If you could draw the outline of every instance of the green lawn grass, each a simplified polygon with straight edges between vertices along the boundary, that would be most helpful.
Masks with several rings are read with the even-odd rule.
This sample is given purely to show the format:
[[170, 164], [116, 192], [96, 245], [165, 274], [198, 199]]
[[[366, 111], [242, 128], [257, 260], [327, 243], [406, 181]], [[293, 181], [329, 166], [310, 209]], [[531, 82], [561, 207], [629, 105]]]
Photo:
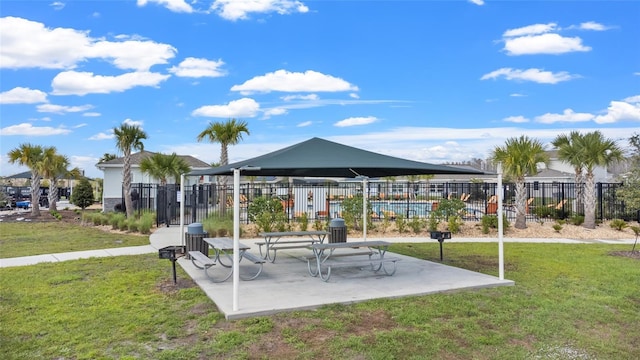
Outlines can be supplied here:
[[[515, 286], [393, 299], [382, 299], [350, 305], [329, 305], [313, 311], [300, 311], [228, 322], [215, 306], [178, 266], [179, 287], [172, 287], [170, 263], [152, 254], [81, 260], [0, 269], [0, 353], [4, 359], [309, 359], [640, 359], [640, 264], [638, 260], [610, 255], [610, 251], [629, 250], [627, 245], [506, 243], [505, 247], [506, 277], [516, 281]], [[497, 245], [488, 243], [450, 243], [445, 246], [445, 263], [497, 276]], [[435, 261], [440, 258], [438, 246], [430, 242], [422, 244], [393, 244], [392, 251]]]
[[149, 245], [149, 235], [127, 234], [112, 234], [91, 226], [83, 226], [62, 222], [35, 222], [29, 223], [19, 222], [17, 223], [0, 223], [0, 258], [5, 258], [65, 252], [143, 245]]

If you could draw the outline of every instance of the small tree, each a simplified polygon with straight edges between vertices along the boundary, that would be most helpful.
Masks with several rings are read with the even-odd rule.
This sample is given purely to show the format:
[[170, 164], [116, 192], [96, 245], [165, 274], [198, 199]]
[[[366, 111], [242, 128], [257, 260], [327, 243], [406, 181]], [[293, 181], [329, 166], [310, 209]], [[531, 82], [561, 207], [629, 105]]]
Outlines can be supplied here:
[[83, 178], [75, 188], [71, 197], [71, 203], [79, 207], [84, 210], [87, 207], [93, 204], [94, 200], [93, 188], [87, 179]]

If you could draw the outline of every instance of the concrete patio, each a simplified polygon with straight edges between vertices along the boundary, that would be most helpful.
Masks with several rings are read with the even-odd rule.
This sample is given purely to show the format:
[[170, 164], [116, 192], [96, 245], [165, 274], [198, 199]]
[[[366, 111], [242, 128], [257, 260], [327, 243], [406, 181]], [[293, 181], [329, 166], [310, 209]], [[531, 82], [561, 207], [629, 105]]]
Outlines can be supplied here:
[[[393, 298], [465, 290], [514, 285], [513, 281], [500, 279], [496, 277], [397, 254], [391, 256], [402, 258], [397, 264], [397, 272], [392, 276], [387, 276], [382, 272], [376, 273], [367, 269], [353, 268], [344, 268], [334, 269], [329, 282], [324, 282], [318, 278], [309, 275], [306, 261], [301, 261], [301, 257], [309, 254], [309, 250], [303, 249], [280, 250], [275, 263], [266, 262], [261, 276], [252, 281], [240, 281], [238, 287], [239, 306], [237, 311], [233, 311], [233, 285], [232, 278], [222, 283], [213, 283], [202, 270], [197, 268], [187, 258], [180, 258], [177, 262], [217, 306], [226, 319], [237, 319], [281, 312], [312, 309], [331, 304], [347, 304], [381, 298]], [[180, 244], [180, 236], [179, 227], [158, 229], [151, 237], [152, 246], [159, 248], [164, 246]], [[241, 242], [252, 247], [251, 252], [258, 255], [258, 250], [254, 243], [262, 239], [242, 239]], [[240, 271], [255, 271], [255, 265], [241, 263]], [[229, 271], [216, 264], [214, 271]]]

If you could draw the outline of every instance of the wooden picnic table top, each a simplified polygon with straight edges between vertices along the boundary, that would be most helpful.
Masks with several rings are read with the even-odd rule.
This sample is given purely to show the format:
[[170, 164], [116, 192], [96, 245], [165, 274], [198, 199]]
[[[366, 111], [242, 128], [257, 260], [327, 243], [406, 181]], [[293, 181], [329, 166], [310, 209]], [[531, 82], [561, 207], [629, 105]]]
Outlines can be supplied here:
[[370, 241], [347, 242], [333, 243], [323, 243], [321, 244], [317, 243], [310, 245], [313, 249], [320, 250], [330, 249], [345, 248], [375, 247], [383, 247], [388, 246], [392, 243], [386, 241], [378, 240], [372, 240]]

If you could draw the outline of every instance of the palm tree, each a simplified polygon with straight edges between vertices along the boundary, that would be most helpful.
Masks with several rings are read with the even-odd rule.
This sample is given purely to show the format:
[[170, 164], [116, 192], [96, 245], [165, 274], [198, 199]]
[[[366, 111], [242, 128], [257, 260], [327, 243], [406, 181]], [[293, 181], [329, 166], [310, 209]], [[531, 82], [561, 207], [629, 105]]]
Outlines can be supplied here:
[[42, 177], [42, 170], [44, 159], [44, 154], [51, 151], [55, 152], [55, 148], [51, 147], [44, 148], [39, 145], [33, 145], [29, 143], [25, 143], [14, 149], [12, 149], [8, 154], [10, 164], [11, 163], [27, 166], [31, 171], [31, 197], [32, 217], [40, 216], [39, 202], [40, 192], [40, 184]]
[[191, 168], [184, 159], [178, 157], [176, 153], [169, 155], [160, 153], [156, 153], [142, 160], [140, 164], [140, 170], [144, 173], [148, 173], [150, 176], [159, 180], [161, 185], [163, 186], [167, 184], [167, 178], [173, 178], [177, 184], [178, 183], [181, 175], [190, 172]]
[[516, 206], [516, 219], [514, 227], [520, 229], [526, 229], [526, 205], [525, 176], [533, 175], [538, 173], [537, 163], [548, 163], [549, 159], [545, 151], [544, 145], [538, 140], [523, 135], [518, 138], [509, 138], [503, 147], [498, 146], [493, 149], [492, 160], [495, 162], [501, 162], [505, 175], [513, 178], [515, 182]]
[[[221, 143], [220, 165], [223, 166], [228, 164], [228, 146], [238, 144], [243, 137], [243, 133], [249, 135], [248, 124], [243, 121], [238, 122], [236, 119], [230, 119], [224, 123], [220, 122], [209, 123], [208, 127], [197, 136], [197, 141], [200, 142], [206, 139], [211, 143]], [[221, 188], [220, 205], [220, 212], [224, 213], [226, 203], [225, 199], [226, 185], [228, 181], [228, 177], [224, 176], [219, 178], [219, 184]]]
[[593, 170], [597, 166], [602, 166], [606, 168], [616, 162], [622, 161], [624, 158], [623, 152], [613, 140], [605, 138], [599, 130], [583, 135], [581, 142], [581, 157], [583, 161], [583, 165], [586, 171], [584, 200], [585, 210], [585, 220], [583, 226], [590, 229], [595, 229], [595, 214], [596, 202], [595, 182]]
[[44, 154], [44, 158], [42, 168], [42, 176], [49, 180], [49, 192], [48, 196], [49, 208], [51, 210], [57, 210], [58, 189], [57, 184], [58, 180], [65, 178], [76, 178], [80, 176], [81, 172], [77, 167], [71, 170], [68, 169], [70, 162], [68, 157], [57, 153], [54, 148], [49, 148]]
[[108, 153], [104, 153], [102, 157], [99, 159], [99, 163], [101, 163], [116, 159], [117, 157], [117, 155], [116, 154]]
[[140, 151], [144, 150], [144, 146], [142, 140], [147, 138], [147, 134], [137, 125], [130, 125], [125, 123], [118, 128], [113, 129], [116, 139], [116, 147], [124, 154], [123, 175], [123, 187], [125, 199], [125, 205], [127, 216], [129, 218], [133, 217], [134, 210], [132, 205], [131, 190], [131, 152], [133, 148]]
[[583, 206], [583, 197], [584, 192], [583, 185], [583, 168], [584, 162], [581, 143], [584, 137], [577, 131], [572, 131], [568, 136], [564, 134], [558, 135], [551, 144], [558, 149], [558, 158], [570, 164], [574, 168], [575, 174], [575, 178], [574, 180], [576, 192], [577, 210], [580, 214], [584, 211]]

